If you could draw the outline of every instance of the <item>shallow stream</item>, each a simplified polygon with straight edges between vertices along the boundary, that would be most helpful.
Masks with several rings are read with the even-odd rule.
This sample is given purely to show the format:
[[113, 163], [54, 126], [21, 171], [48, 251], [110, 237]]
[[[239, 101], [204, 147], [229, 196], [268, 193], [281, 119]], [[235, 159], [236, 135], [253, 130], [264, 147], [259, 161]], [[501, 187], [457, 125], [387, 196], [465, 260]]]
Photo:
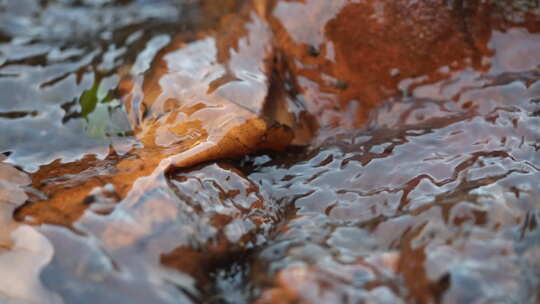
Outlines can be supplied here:
[[540, 9], [537, 1], [286, 0], [0, 0], [0, 302], [10, 304], [133, 303], [540, 303]]

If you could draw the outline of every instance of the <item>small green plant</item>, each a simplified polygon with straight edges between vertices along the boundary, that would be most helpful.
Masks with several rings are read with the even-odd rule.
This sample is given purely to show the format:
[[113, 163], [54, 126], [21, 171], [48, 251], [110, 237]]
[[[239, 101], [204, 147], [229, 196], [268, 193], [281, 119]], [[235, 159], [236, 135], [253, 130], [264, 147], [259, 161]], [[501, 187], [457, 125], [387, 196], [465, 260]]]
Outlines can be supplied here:
[[102, 87], [100, 81], [95, 81], [94, 85], [89, 89], [83, 92], [79, 100], [80, 108], [80, 114], [82, 118], [83, 129], [87, 135], [94, 138], [103, 139], [118, 136], [125, 136], [130, 130], [126, 115], [121, 102], [117, 99], [113, 98], [110, 90]]

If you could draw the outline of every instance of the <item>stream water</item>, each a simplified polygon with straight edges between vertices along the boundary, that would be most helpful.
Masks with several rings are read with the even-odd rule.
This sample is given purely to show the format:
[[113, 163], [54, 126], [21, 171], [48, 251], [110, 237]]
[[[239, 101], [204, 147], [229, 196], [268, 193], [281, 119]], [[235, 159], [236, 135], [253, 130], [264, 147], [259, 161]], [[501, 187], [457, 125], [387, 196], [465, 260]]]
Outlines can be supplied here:
[[288, 0], [245, 1], [235, 0], [0, 0], [0, 302], [9, 304], [166, 303], [540, 303], [540, 9], [536, 1]]

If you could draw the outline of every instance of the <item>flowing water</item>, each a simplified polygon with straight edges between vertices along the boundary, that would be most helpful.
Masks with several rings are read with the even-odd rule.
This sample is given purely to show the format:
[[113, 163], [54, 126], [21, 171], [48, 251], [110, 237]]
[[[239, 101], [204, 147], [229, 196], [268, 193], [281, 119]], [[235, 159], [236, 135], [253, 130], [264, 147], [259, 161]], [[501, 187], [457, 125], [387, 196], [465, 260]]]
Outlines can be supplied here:
[[536, 1], [307, 0], [303, 1], [268, 0], [0, 0], [0, 255], [0, 304], [106, 303], [540, 303], [540, 9]]

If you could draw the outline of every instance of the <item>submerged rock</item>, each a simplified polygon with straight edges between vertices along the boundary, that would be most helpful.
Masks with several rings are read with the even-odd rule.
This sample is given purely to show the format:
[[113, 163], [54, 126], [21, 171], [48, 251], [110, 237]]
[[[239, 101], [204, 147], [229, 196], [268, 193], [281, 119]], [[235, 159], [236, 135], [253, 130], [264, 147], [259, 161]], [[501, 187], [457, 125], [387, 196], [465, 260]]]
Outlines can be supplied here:
[[[89, 108], [86, 97], [94, 97], [95, 109], [112, 101], [109, 91], [117, 85], [134, 137], [112, 139], [108, 152], [58, 158], [27, 174], [6, 163], [0, 163], [0, 224], [0, 262], [12, 276], [0, 276], [0, 281], [16, 277], [0, 287], [0, 297], [30, 301], [40, 297], [51, 303], [112, 303], [413, 303], [537, 302], [540, 273], [538, 262], [538, 154], [539, 72], [540, 54], [538, 10], [526, 6], [526, 1], [347, 1], [305, 0], [232, 1], [219, 7], [210, 1], [193, 2], [188, 15], [208, 14], [208, 22], [193, 30], [195, 22], [185, 22], [175, 36], [153, 36], [129, 68], [118, 69], [128, 47], [112, 47], [97, 68], [123, 75], [122, 81], [117, 75], [80, 77], [80, 63], [69, 67], [69, 83], [96, 81], [78, 102], [51, 107], [65, 114], [64, 130]], [[51, 117], [29, 111], [13, 112], [0, 116], [34, 121]], [[0, 75], [10, 75], [19, 68], [12, 64]], [[133, 32], [125, 40], [137, 41], [143, 32]], [[15, 259], [23, 259], [27, 268], [13, 267]], [[78, 91], [61, 81], [55, 95], [65, 87]], [[18, 156], [7, 153], [7, 161], [16, 162]], [[25, 51], [45, 52], [48, 48], [36, 47]]]
[[[527, 257], [536, 250], [539, 241], [537, 228], [539, 188], [536, 181], [540, 176], [540, 160], [537, 147], [539, 135], [537, 110], [540, 91], [540, 73], [511, 77], [504, 73], [490, 80], [479, 75], [477, 85], [467, 83], [456, 101], [412, 100], [404, 104], [397, 103], [380, 110], [373, 118], [380, 128], [366, 132], [344, 133], [307, 155], [303, 161], [262, 167], [249, 176], [264, 188], [273, 200], [292, 205], [288, 221], [255, 258], [254, 277], [263, 291], [257, 303], [410, 303], [470, 303], [499, 302], [536, 303], [538, 299], [538, 265]], [[397, 121], [384, 121], [398, 117]]]
[[[257, 150], [266, 149], [282, 150], [292, 141], [292, 130], [263, 114], [270, 88], [272, 48], [268, 26], [255, 14], [251, 14], [246, 22], [230, 25], [238, 28], [240, 35], [237, 37], [232, 34], [216, 38], [211, 36], [189, 43], [181, 41], [175, 42], [162, 52], [152, 65], [147, 75], [136, 77], [125, 81], [126, 91], [130, 92], [126, 98], [126, 108], [133, 127], [145, 148], [152, 149], [161, 149], [166, 156], [174, 155], [170, 162], [176, 167], [188, 167], [209, 160], [246, 155]], [[231, 40], [224, 44], [219, 40], [226, 38]]]
[[4, 157], [0, 156], [0, 267], [1, 271], [0, 280], [0, 302], [10, 304], [34, 304], [43, 303], [58, 304], [63, 303], [60, 297], [42, 286], [40, 275], [43, 268], [51, 261], [54, 250], [49, 240], [34, 228], [23, 224], [18, 223], [13, 220], [13, 213], [15, 209], [24, 203], [27, 198], [23, 188], [31, 182], [28, 176], [7, 163], [3, 162]]

